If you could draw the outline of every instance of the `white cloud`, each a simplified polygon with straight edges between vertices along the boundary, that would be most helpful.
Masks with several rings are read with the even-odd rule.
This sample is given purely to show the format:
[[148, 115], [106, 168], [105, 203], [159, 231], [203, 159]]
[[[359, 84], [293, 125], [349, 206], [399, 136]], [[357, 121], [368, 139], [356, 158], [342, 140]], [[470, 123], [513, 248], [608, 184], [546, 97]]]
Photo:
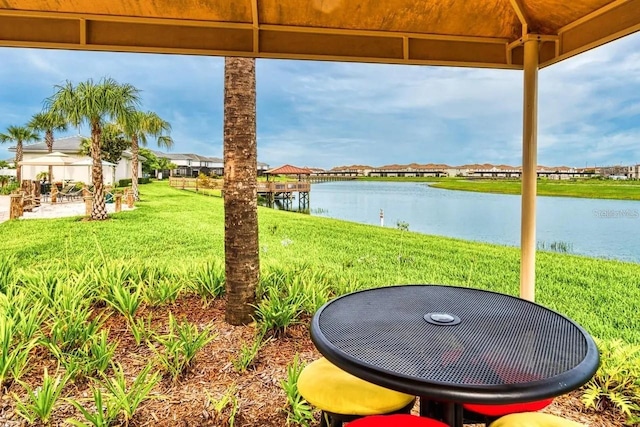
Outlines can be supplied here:
[[[299, 61], [257, 60], [259, 159], [273, 165], [288, 163], [327, 167], [353, 163], [380, 165], [389, 163], [438, 162], [457, 164], [472, 162], [521, 163], [522, 73], [515, 71], [439, 67], [403, 66]], [[43, 99], [52, 93], [54, 85], [68, 79], [73, 81], [110, 76], [119, 81], [132, 83], [142, 90], [143, 108], [155, 111], [172, 123], [176, 152], [195, 152], [207, 155], [222, 156], [223, 84], [223, 59], [206, 57], [19, 49], [0, 49], [0, 100], [0, 130], [11, 124], [21, 124], [41, 108]], [[640, 129], [640, 33], [620, 40], [541, 70], [539, 76], [539, 162], [545, 164], [564, 164], [580, 166], [586, 162], [601, 164], [640, 160], [638, 140]], [[9, 156], [4, 149], [0, 146], [0, 158]]]

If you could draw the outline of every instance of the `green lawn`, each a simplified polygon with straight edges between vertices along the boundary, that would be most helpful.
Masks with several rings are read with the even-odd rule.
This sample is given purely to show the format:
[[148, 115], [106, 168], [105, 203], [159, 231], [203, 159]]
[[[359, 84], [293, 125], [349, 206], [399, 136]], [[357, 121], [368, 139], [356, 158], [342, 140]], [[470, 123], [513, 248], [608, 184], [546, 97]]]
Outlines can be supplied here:
[[[548, 180], [537, 180], [537, 194], [541, 196], [556, 196], [609, 199], [640, 200], [640, 181], [592, 180], [570, 181]], [[507, 179], [485, 180], [473, 180], [448, 179], [432, 184], [433, 187], [455, 190], [509, 194], [517, 195], [521, 194], [521, 181]]]
[[[259, 208], [261, 264], [264, 269], [306, 269], [341, 283], [342, 289], [412, 283], [434, 283], [477, 287], [517, 295], [519, 287], [519, 250], [515, 248], [470, 242], [293, 213]], [[169, 188], [166, 183], [153, 183], [141, 186], [142, 200], [135, 211], [116, 214], [105, 222], [85, 222], [77, 218], [13, 221], [0, 224], [1, 246], [0, 257], [13, 255], [19, 273], [52, 267], [81, 270], [90, 262], [99, 264], [108, 260], [118, 260], [132, 264], [157, 264], [187, 271], [210, 260], [223, 260], [223, 200]], [[627, 263], [546, 252], [540, 252], [537, 265], [537, 298], [540, 303], [564, 313], [580, 323], [596, 336], [603, 338], [621, 338], [628, 342], [640, 343], [640, 318], [635, 303], [640, 300], [640, 264]]]

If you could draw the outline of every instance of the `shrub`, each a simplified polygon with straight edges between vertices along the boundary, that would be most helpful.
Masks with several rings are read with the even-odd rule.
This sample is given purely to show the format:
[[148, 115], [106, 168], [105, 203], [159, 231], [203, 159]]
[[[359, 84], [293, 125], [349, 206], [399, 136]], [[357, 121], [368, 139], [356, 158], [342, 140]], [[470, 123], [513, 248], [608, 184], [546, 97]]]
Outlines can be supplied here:
[[108, 401], [113, 402], [118, 411], [124, 416], [124, 425], [128, 425], [141, 403], [151, 398], [150, 393], [153, 388], [159, 381], [161, 376], [156, 372], [150, 374], [152, 366], [148, 365], [136, 376], [132, 384], [128, 387], [122, 366], [117, 363], [112, 366], [114, 374], [112, 378], [108, 378], [104, 375], [102, 383], [108, 394]]
[[30, 357], [30, 351], [36, 346], [36, 338], [26, 342], [19, 339], [13, 319], [0, 316], [0, 394], [2, 388], [9, 385], [14, 380], [18, 380], [26, 368]]
[[128, 178], [130, 179], [120, 179], [117, 186], [120, 187], [126, 187], [131, 185], [132, 183], [132, 179]]
[[306, 295], [302, 292], [298, 292], [284, 293], [275, 287], [271, 287], [267, 289], [266, 297], [257, 305], [256, 310], [257, 319], [264, 333], [270, 332], [277, 336], [283, 335], [286, 331], [287, 327], [299, 322], [300, 318], [304, 311], [303, 308], [306, 301]]
[[24, 403], [14, 395], [16, 399], [16, 412], [21, 416], [27, 420], [29, 424], [33, 424], [39, 419], [44, 425], [48, 424], [53, 410], [68, 379], [67, 377], [58, 376], [55, 378], [50, 377], [46, 368], [44, 369], [43, 385], [35, 389], [31, 389], [27, 383], [22, 384], [27, 393], [27, 399]]
[[0, 187], [0, 195], [8, 195], [19, 188], [19, 187], [18, 183], [12, 182]]
[[217, 261], [209, 262], [195, 269], [192, 285], [193, 290], [206, 302], [209, 297], [214, 299], [223, 295], [225, 291], [225, 269], [223, 264]]
[[169, 315], [169, 332], [165, 335], [157, 335], [153, 338], [164, 348], [160, 351], [154, 344], [149, 344], [150, 349], [156, 354], [157, 361], [161, 368], [171, 376], [174, 381], [181, 375], [187, 372], [191, 366], [198, 352], [207, 344], [217, 337], [217, 334], [212, 334], [208, 327], [199, 332], [196, 325], [186, 322], [178, 323], [170, 312]]
[[634, 424], [640, 422], [640, 346], [627, 344], [619, 340], [612, 340], [604, 341], [598, 340], [597, 342], [600, 352], [601, 364], [595, 375], [583, 388], [582, 403], [598, 412], [604, 412], [612, 410], [622, 413], [626, 418], [629, 424]]

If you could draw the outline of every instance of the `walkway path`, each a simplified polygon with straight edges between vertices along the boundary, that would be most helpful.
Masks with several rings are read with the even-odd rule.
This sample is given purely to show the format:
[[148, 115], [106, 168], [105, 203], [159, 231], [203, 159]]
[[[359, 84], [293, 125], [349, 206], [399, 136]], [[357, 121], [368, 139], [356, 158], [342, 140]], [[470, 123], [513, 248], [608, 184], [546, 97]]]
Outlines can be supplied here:
[[[39, 219], [78, 216], [85, 216], [85, 206], [84, 202], [65, 202], [56, 204], [46, 203], [42, 203], [40, 207], [33, 210], [33, 212], [24, 212], [22, 219]], [[10, 196], [0, 196], [0, 223], [9, 220], [9, 214]], [[115, 213], [115, 204], [113, 203], [106, 204], [108, 213]], [[122, 206], [122, 211], [130, 210], [125, 203]]]

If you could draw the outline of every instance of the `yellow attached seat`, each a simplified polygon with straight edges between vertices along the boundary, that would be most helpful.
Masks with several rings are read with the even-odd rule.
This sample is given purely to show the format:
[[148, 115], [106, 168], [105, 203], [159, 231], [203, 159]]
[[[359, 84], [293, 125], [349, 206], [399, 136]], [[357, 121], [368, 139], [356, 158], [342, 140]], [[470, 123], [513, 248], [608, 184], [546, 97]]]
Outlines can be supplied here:
[[305, 367], [298, 378], [298, 390], [305, 400], [322, 411], [321, 426], [339, 427], [344, 422], [352, 421], [363, 416], [372, 415], [410, 412], [415, 400], [414, 396], [387, 389], [363, 380], [344, 371], [334, 365], [324, 358], [320, 358]]
[[489, 427], [584, 427], [583, 424], [569, 420], [554, 415], [543, 413], [525, 412], [524, 413], [510, 414], [502, 417], [492, 423]]

